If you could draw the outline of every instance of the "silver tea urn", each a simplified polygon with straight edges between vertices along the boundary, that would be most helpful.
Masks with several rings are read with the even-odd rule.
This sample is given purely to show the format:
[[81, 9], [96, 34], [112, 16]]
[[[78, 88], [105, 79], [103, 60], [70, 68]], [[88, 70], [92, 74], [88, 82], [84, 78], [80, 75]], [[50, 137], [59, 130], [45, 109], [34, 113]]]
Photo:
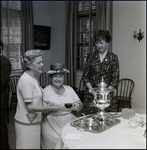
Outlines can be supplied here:
[[98, 117], [99, 115], [102, 119], [103, 118], [104, 121], [105, 117], [105, 109], [110, 106], [110, 101], [107, 97], [110, 92], [111, 91], [107, 89], [107, 85], [104, 81], [103, 77], [102, 76], [102, 80], [100, 84], [98, 84], [98, 88], [96, 89], [95, 87], [94, 91], [95, 89], [95, 92], [99, 93], [99, 97], [97, 97], [93, 100], [92, 104], [96, 105], [94, 106], [100, 109], [100, 112], [98, 112]]

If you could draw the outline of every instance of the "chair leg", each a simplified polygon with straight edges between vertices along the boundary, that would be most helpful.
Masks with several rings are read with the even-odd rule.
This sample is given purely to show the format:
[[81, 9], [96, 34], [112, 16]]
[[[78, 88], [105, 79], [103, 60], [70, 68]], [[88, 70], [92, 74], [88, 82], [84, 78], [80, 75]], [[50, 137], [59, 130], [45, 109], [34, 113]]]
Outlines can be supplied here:
[[[9, 101], [7, 102], [7, 123], [9, 123]], [[8, 99], [9, 100], [9, 99]]]
[[119, 100], [118, 103], [118, 110], [117, 110], [119, 113]]
[[131, 101], [129, 101], [130, 109], [131, 107]]
[[113, 105], [113, 101], [112, 97], [109, 98], [110, 100], [109, 112], [112, 112]]

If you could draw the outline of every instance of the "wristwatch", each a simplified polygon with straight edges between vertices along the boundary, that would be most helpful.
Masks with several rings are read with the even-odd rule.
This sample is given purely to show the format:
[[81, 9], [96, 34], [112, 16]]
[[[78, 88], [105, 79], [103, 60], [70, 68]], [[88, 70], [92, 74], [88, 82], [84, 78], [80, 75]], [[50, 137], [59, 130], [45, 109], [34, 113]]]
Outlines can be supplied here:
[[90, 88], [89, 91], [90, 94], [92, 92], [92, 88]]

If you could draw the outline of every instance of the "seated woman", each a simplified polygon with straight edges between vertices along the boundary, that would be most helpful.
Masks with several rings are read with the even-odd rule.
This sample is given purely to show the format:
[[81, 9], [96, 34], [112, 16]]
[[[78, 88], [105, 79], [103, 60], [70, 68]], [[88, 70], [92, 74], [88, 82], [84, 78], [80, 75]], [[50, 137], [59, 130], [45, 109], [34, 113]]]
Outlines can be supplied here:
[[[46, 86], [43, 91], [43, 104], [44, 106], [48, 104], [49, 103], [53, 102], [56, 104], [54, 105], [61, 106], [62, 108], [62, 110], [52, 112], [47, 116], [45, 117], [43, 122], [42, 125], [42, 149], [54, 149], [55, 146], [59, 137], [61, 131], [64, 125], [76, 118], [76, 116], [71, 112], [74, 111], [80, 111], [83, 109], [83, 105], [79, 98], [75, 92], [70, 86], [64, 85], [64, 81], [65, 73], [66, 73], [70, 72], [66, 69], [65, 69], [63, 65], [59, 63], [53, 63], [55, 64], [51, 65], [51, 70], [47, 72], [50, 76], [50, 85]], [[64, 104], [66, 103], [72, 103], [72, 107], [70, 108], [66, 108]]]

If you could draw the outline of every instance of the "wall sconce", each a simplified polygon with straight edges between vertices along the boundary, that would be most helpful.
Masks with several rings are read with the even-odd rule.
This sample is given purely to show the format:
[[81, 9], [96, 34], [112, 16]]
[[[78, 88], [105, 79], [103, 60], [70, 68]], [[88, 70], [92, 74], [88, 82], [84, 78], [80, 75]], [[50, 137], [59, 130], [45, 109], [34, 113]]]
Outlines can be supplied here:
[[139, 40], [139, 43], [140, 41], [144, 36], [143, 37], [144, 32], [141, 32], [141, 29], [139, 29], [139, 33], [138, 34], [135, 30], [134, 33], [134, 38]]

